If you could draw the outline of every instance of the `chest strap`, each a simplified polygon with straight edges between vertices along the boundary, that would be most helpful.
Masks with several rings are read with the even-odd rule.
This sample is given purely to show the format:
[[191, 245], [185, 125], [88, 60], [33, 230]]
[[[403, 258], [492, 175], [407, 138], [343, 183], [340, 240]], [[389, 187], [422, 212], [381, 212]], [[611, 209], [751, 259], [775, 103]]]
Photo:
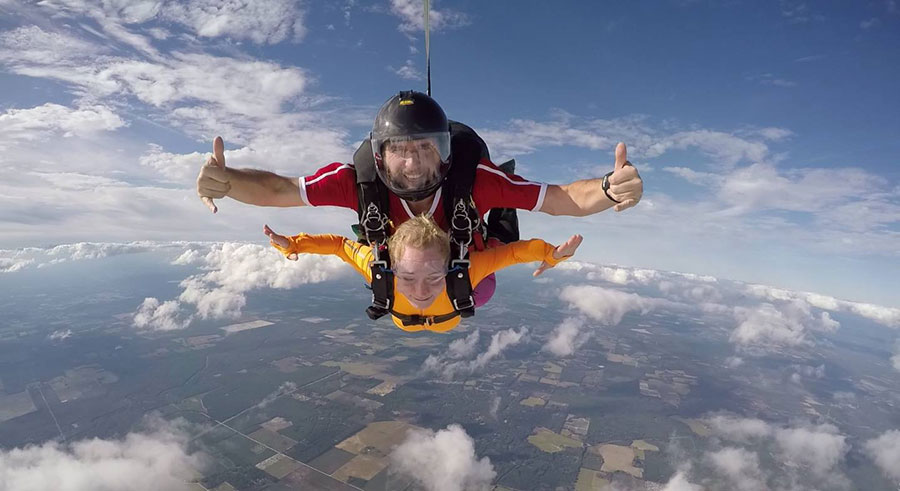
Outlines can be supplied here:
[[451, 312], [451, 313], [434, 316], [429, 316], [402, 314], [391, 309], [391, 314], [400, 320], [403, 326], [410, 326], [421, 325], [430, 326], [451, 320], [460, 315], [460, 312]]

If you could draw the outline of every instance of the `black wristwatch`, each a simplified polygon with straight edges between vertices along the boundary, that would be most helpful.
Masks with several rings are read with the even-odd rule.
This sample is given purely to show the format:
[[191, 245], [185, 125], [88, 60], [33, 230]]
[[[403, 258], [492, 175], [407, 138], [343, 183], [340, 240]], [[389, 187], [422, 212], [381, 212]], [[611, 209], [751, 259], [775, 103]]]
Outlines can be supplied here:
[[622, 203], [618, 200], [617, 200], [610, 195], [608, 191], [610, 187], [609, 178], [614, 172], [614, 170], [604, 175], [602, 182], [602, 188], [605, 194], [609, 199], [615, 203]]

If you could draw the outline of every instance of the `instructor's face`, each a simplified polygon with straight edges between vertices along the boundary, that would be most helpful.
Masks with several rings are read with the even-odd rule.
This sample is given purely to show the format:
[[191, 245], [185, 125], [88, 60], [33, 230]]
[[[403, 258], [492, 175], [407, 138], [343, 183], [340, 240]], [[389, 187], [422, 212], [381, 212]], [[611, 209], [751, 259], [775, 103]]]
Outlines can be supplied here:
[[394, 186], [403, 189], [414, 190], [426, 188], [440, 178], [440, 155], [434, 142], [428, 138], [410, 141], [390, 142], [385, 143], [384, 153], [386, 170]]
[[419, 249], [408, 246], [394, 266], [397, 291], [406, 297], [415, 308], [422, 309], [428, 308], [444, 290], [447, 260], [443, 255], [441, 251], [436, 248]]

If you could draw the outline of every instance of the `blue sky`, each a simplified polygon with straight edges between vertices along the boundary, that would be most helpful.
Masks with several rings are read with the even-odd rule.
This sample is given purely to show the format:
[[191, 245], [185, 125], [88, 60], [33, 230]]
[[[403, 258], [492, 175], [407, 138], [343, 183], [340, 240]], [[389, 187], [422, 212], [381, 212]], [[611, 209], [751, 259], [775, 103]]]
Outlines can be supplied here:
[[[472, 124], [486, 137], [496, 161], [515, 156], [523, 176], [558, 184], [611, 171], [615, 142], [624, 141], [645, 182], [644, 198], [637, 208], [579, 219], [524, 215], [523, 234], [558, 241], [577, 231], [587, 237], [579, 258], [598, 262], [704, 274], [900, 307], [900, 171], [896, 164], [900, 149], [900, 63], [900, 6], [896, 1], [846, 2], [714, 2], [697, 0], [641, 2], [437, 2], [433, 4], [433, 93], [451, 117]], [[194, 195], [193, 181], [215, 134], [225, 137], [229, 166], [267, 168], [288, 175], [302, 175], [332, 161], [346, 161], [367, 130], [378, 106], [398, 89], [424, 88], [424, 47], [419, 1], [292, 2], [283, 0], [89, 2], [82, 0], [51, 0], [36, 4], [0, 0], [0, 164], [6, 177], [0, 188], [0, 247], [10, 250], [85, 241], [262, 240], [261, 225], [267, 222], [280, 232], [348, 232], [354, 214], [337, 210], [270, 210], [224, 200], [213, 217]]]

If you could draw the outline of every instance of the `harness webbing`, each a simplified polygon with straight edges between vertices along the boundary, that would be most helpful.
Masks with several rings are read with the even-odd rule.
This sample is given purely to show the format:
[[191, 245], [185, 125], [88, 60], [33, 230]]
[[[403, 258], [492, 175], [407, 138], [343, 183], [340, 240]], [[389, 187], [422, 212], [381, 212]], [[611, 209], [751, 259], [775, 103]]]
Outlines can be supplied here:
[[[451, 246], [451, 258], [446, 279], [447, 293], [455, 310], [463, 317], [474, 316], [474, 301], [469, 270], [469, 248], [473, 245], [479, 250], [484, 247], [485, 224], [474, 204], [472, 193], [477, 166], [481, 158], [489, 158], [487, 148], [483, 141], [472, 129], [461, 123], [451, 122], [451, 144], [454, 163], [443, 185], [444, 213], [450, 228]], [[359, 200], [359, 236], [373, 248], [372, 280], [373, 304], [367, 310], [368, 317], [376, 319], [391, 312], [393, 304], [393, 284], [394, 278], [386, 245], [390, 230], [388, 189], [377, 176], [370, 140], [365, 140], [354, 155], [354, 164], [356, 168]]]

